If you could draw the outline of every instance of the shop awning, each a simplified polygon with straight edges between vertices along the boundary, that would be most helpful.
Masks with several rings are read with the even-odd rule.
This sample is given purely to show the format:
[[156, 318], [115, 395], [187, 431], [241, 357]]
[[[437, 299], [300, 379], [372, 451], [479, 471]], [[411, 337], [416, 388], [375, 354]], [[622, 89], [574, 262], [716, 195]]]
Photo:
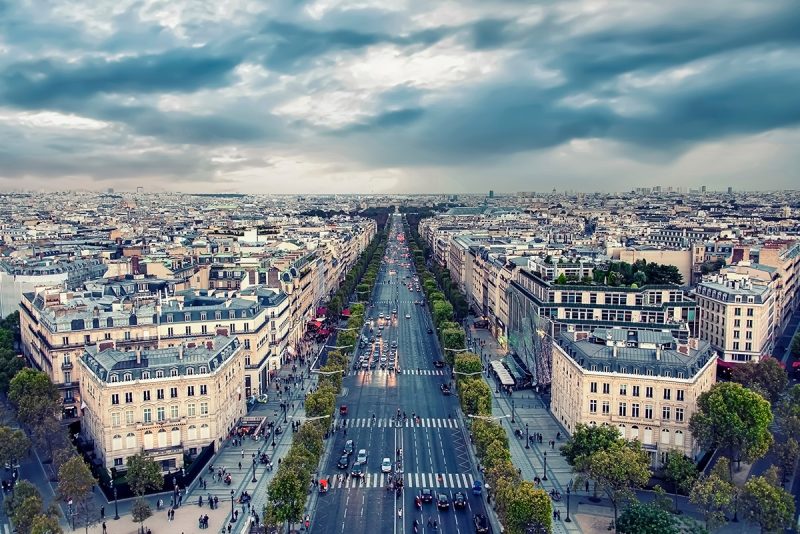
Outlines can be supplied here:
[[316, 316], [319, 317], [323, 317], [327, 315], [327, 307], [318, 307], [316, 311]]
[[307, 327], [311, 329], [317, 329], [321, 327], [322, 323], [316, 320], [312, 320], [307, 323]]
[[349, 315], [351, 314], [349, 309], [345, 309], [341, 311], [341, 315], [347, 317], [351, 316]]
[[521, 380], [524, 378], [524, 374], [518, 368], [516, 363], [512, 357], [505, 357], [502, 361], [508, 370], [511, 375], [517, 380]]
[[492, 369], [498, 377], [500, 381], [503, 386], [514, 386], [516, 383], [506, 367], [505, 367], [501, 361], [492, 361], [491, 364]]
[[736, 362], [728, 362], [718, 358], [717, 363], [718, 367], [725, 369], [732, 369], [738, 365]]

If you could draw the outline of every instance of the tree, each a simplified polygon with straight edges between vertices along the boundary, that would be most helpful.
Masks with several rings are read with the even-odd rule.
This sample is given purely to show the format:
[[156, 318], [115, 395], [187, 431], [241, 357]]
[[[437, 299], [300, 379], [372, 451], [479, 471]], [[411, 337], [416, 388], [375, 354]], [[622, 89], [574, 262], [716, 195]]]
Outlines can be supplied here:
[[672, 451], [667, 454], [666, 462], [663, 467], [664, 476], [668, 482], [672, 485], [674, 496], [675, 511], [678, 512], [678, 493], [689, 491], [697, 479], [698, 473], [696, 466], [691, 460], [681, 453], [677, 451]]
[[781, 400], [776, 407], [776, 420], [780, 429], [785, 435], [794, 439], [800, 441], [800, 385], [794, 385]]
[[41, 499], [38, 495], [30, 495], [22, 501], [14, 508], [12, 517], [18, 533], [23, 534], [28, 534], [35, 518], [42, 513], [43, 507], [43, 503]]
[[800, 357], [800, 332], [796, 332], [793, 337], [790, 345], [790, 349], [793, 356]]
[[556, 279], [553, 284], [560, 285], [564, 285], [568, 282], [567, 281], [566, 275], [562, 272]]
[[629, 442], [621, 440], [607, 449], [600, 450], [587, 457], [582, 457], [579, 463], [582, 471], [596, 482], [610, 500], [614, 510], [614, 522], [616, 526], [619, 505], [633, 497], [633, 490], [645, 485], [650, 478], [649, 461], [647, 455], [637, 441]]
[[333, 416], [335, 405], [335, 392], [328, 387], [322, 387], [305, 398], [305, 409], [308, 417]]
[[85, 527], [87, 534], [89, 525], [93, 519], [92, 512], [92, 488], [96, 481], [93, 477], [89, 467], [80, 456], [74, 456], [62, 465], [58, 473], [58, 497], [65, 502], [72, 501], [72, 512], [76, 517], [85, 520]]
[[164, 485], [164, 481], [160, 465], [159, 464], [140, 453], [128, 457], [126, 477], [131, 490], [136, 496], [141, 497], [149, 491], [160, 490]]
[[675, 525], [672, 515], [658, 506], [635, 501], [629, 504], [619, 517], [616, 523], [616, 529], [619, 534], [678, 534], [678, 530]]
[[301, 520], [306, 498], [306, 482], [300, 478], [301, 474], [292, 472], [282, 465], [269, 485], [268, 493], [269, 497], [266, 508], [266, 513], [278, 523], [286, 522], [290, 524]]
[[63, 531], [59, 523], [57, 516], [40, 514], [35, 517], [31, 525], [30, 534], [63, 534]]
[[144, 533], [144, 523], [148, 518], [152, 516], [152, 511], [148, 502], [143, 497], [139, 496], [133, 501], [131, 512], [132, 520], [140, 524], [140, 530]]
[[0, 429], [0, 463], [7, 464], [16, 464], [16, 462], [27, 455], [30, 447], [30, 441], [22, 430], [2, 426]]
[[[457, 373], [463, 373], [465, 374], [480, 373], [484, 370], [479, 356], [473, 353], [463, 353], [455, 355], [454, 370]], [[459, 375], [455, 374], [458, 380]]]
[[793, 496], [778, 486], [777, 471], [775, 467], [771, 467], [763, 476], [750, 477], [744, 485], [740, 500], [740, 506], [745, 517], [759, 525], [762, 533], [782, 531], [792, 526], [795, 512], [795, 506]]
[[690, 501], [698, 507], [703, 513], [706, 528], [713, 529], [725, 523], [726, 519], [725, 513], [732, 508], [737, 490], [730, 480], [730, 461], [722, 456], [707, 476], [701, 476], [693, 486], [690, 495]]
[[[581, 473], [580, 466], [584, 465], [581, 460], [601, 450], [605, 450], [617, 444], [621, 438], [617, 429], [609, 425], [590, 426], [579, 423], [576, 427], [575, 431], [565, 445], [561, 447], [560, 452], [577, 473]], [[594, 497], [597, 498], [597, 485], [595, 482], [594, 489]]]
[[326, 386], [332, 389], [337, 394], [341, 392], [342, 384], [342, 372], [343, 368], [339, 366], [328, 364], [320, 368], [319, 383], [320, 386]]
[[776, 358], [764, 357], [758, 362], [747, 362], [736, 366], [733, 370], [731, 376], [732, 380], [741, 384], [746, 387], [759, 393], [772, 403], [777, 402], [787, 386], [788, 382], [788, 375]]
[[498, 502], [503, 501], [503, 523], [511, 534], [523, 534], [528, 526], [535, 525], [549, 534], [552, 530], [552, 507], [550, 497], [546, 491], [535, 487], [531, 481], [524, 481], [516, 486], [505, 485], [497, 497]]
[[800, 457], [800, 445], [795, 439], [790, 437], [790, 438], [773, 443], [773, 451], [777, 459], [776, 466], [779, 470], [780, 474], [781, 486], [783, 486], [788, 477], [794, 472], [798, 457]]
[[460, 404], [465, 414], [470, 415], [482, 415], [486, 416], [491, 415], [491, 405], [492, 399], [490, 386], [479, 377], [462, 377], [457, 383]]
[[698, 400], [698, 409], [693, 415], [690, 421], [690, 429], [694, 437], [707, 449], [720, 448], [731, 462], [744, 460], [752, 461], [764, 455], [771, 445], [772, 437], [769, 428], [773, 418], [769, 402], [759, 394], [746, 388], [737, 383], [717, 383], [708, 391], [701, 394]]

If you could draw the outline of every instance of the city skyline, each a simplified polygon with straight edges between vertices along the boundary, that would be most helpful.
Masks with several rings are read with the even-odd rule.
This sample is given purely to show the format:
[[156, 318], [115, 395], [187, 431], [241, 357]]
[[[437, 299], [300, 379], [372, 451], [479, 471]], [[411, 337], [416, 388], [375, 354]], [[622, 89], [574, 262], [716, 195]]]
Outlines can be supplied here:
[[0, 191], [80, 189], [260, 193], [351, 193], [378, 194], [541, 191], [624, 191], [656, 185], [726, 191], [791, 189], [799, 183], [800, 59], [800, 7], [794, 2], [590, 2], [408, 2], [392, 5], [382, 2], [241, 2], [212, 5], [196, 2], [103, 2], [79, 6], [53, 1], [44, 6], [8, 2], [0, 11], [0, 138]]

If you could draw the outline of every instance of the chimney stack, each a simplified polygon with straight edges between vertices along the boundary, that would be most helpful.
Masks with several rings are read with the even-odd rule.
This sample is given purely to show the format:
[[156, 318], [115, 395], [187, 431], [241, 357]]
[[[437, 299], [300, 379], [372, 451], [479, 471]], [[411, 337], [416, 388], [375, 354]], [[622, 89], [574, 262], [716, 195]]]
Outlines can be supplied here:
[[140, 347], [135, 350], [136, 357], [136, 361], [137, 365], [141, 365], [142, 361], [142, 356]]
[[185, 357], [184, 356], [185, 347], [182, 343], [179, 347], [178, 359], [181, 360]]
[[615, 359], [618, 355], [618, 346], [615, 344], [613, 344], [612, 347], [612, 354]]
[[656, 360], [659, 361], [660, 361], [661, 357], [661, 345], [658, 345], [655, 352]]

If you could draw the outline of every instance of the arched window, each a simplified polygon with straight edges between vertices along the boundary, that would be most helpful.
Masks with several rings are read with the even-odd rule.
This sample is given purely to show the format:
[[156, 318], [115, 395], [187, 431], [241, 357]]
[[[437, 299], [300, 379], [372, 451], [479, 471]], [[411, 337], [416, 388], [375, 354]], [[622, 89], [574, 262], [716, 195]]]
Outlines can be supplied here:
[[198, 371], [200, 374], [204, 374], [207, 373], [207, 368], [204, 366], [200, 366]]
[[167, 434], [166, 430], [162, 428], [158, 432], [158, 447], [162, 448], [167, 446]]
[[189, 375], [194, 375], [194, 368], [192, 367], [188, 367], [186, 370], [186, 374]]
[[156, 373], [156, 378], [163, 378], [164, 376], [163, 370], [157, 370]]
[[138, 323], [138, 319], [136, 315], [134, 314], [133, 314], [129, 316], [129, 321], [128, 319], [129, 325], [137, 325]]
[[200, 438], [202, 439], [206, 439], [210, 438], [210, 428], [208, 424], [202, 424], [200, 428]]
[[667, 429], [662, 429], [661, 432], [661, 443], [664, 444], [669, 444], [670, 442], [670, 431]]
[[629, 438], [631, 440], [638, 440], [639, 438], [639, 428], [636, 424], [631, 427]]
[[675, 440], [675, 445], [679, 447], [683, 447], [684, 445], [684, 435], [683, 431], [679, 430], [678, 429], [675, 433], [674, 442]]
[[170, 376], [173, 377], [177, 377], [179, 373], [178, 374], [178, 369], [173, 368], [173, 369], [170, 370]]
[[174, 446], [179, 446], [181, 442], [181, 439], [180, 430], [178, 427], [174, 427], [171, 431], [171, 445]]
[[113, 383], [114, 383], [118, 382], [119, 378], [117, 374], [111, 374], [109, 378], [109, 381]]
[[142, 379], [150, 379], [150, 372], [148, 371], [143, 371], [142, 374]]
[[645, 427], [644, 430], [643, 438], [642, 443], [648, 445], [652, 445], [653, 443], [653, 435], [652, 428], [650, 427]]
[[112, 451], [116, 451], [121, 449], [122, 447], [122, 436], [117, 434], [113, 436], [112, 441]]
[[110, 328], [114, 326], [114, 322], [113, 318], [109, 317], [106, 321], [106, 326]]
[[133, 375], [130, 373], [125, 373], [123, 376], [123, 381], [129, 381], [133, 380]]
[[618, 430], [620, 435], [623, 439], [626, 438], [626, 426], [623, 424], [619, 424], [618, 426]]
[[154, 439], [152, 431], [148, 431], [150, 430], [144, 432], [143, 441], [145, 442], [143, 443], [144, 449], [152, 449], [154, 445]]
[[190, 442], [197, 439], [197, 427], [194, 425], [190, 425], [187, 430], [187, 438]]
[[132, 449], [136, 447], [136, 438], [134, 433], [128, 433], [126, 436], [126, 448], [128, 449]]

